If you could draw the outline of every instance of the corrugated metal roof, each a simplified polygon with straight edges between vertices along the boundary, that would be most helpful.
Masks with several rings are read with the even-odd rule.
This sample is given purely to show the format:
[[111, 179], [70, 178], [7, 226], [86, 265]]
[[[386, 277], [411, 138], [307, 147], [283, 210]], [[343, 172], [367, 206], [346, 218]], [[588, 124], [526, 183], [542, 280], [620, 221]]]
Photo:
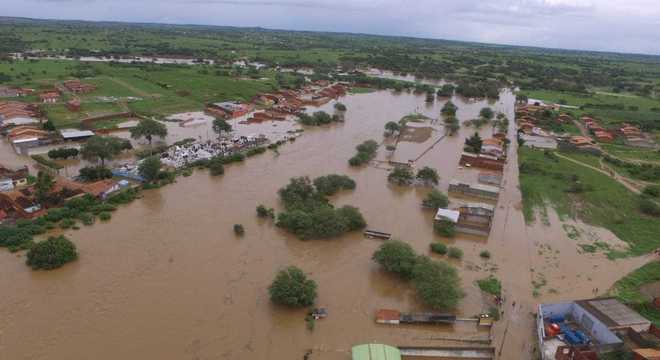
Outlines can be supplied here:
[[86, 137], [90, 137], [95, 135], [93, 131], [87, 130], [63, 130], [59, 132], [62, 136], [62, 137], [66, 139], [71, 138]]
[[438, 209], [438, 210], [435, 217], [436, 220], [442, 220], [444, 219], [449, 220], [455, 223], [457, 223], [460, 216], [460, 212], [458, 211], [446, 209]]
[[396, 348], [391, 346], [380, 344], [365, 344], [361, 345], [355, 346], [352, 349], [352, 360], [401, 360], [401, 355], [400, 351]]

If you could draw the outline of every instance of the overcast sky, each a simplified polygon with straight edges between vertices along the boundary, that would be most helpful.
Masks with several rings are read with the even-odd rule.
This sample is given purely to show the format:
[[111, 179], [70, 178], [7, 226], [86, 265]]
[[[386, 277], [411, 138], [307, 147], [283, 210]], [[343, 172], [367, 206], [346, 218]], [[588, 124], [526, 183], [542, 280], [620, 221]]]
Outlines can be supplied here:
[[352, 32], [475, 41], [493, 43], [654, 54], [660, 54], [660, 0], [0, 0], [0, 15], [43, 18], [179, 23], [242, 26], [256, 26], [280, 29]]

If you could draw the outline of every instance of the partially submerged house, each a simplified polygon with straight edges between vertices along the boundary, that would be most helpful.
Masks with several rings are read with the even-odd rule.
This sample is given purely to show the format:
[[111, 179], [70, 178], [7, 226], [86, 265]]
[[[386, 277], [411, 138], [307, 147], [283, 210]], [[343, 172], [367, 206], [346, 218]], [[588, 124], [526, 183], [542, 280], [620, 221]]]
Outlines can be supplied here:
[[481, 154], [486, 155], [492, 156], [496, 158], [502, 158], [504, 155], [504, 141], [496, 138], [491, 138], [489, 139], [485, 139], [482, 141]]
[[491, 170], [502, 171], [504, 167], [505, 163], [504, 159], [497, 157], [488, 155], [480, 154], [474, 154], [465, 152], [461, 155], [460, 162], [461, 166], [482, 168]]
[[487, 236], [489, 235], [495, 210], [494, 206], [482, 203], [468, 203], [455, 210], [443, 209], [438, 209], [434, 221], [448, 221], [455, 224], [455, 231], [480, 236]]
[[456, 180], [451, 180], [449, 187], [449, 193], [451, 194], [460, 195], [478, 198], [488, 200], [495, 201], [499, 198], [500, 189], [499, 187], [487, 185], [479, 184], [474, 184], [466, 183]]
[[224, 102], [218, 102], [207, 105], [206, 111], [212, 115], [218, 117], [231, 119], [245, 115], [251, 111], [251, 107], [247, 104], [242, 103], [234, 101], [228, 101]]
[[565, 356], [572, 349], [578, 349], [582, 351], [592, 351], [600, 354], [618, 349], [623, 345], [620, 335], [631, 330], [636, 333], [648, 332], [651, 326], [651, 322], [614, 298], [604, 298], [600, 299], [590, 299], [551, 304], [539, 304], [537, 315], [537, 334], [542, 360], [561, 359], [571, 359]]
[[22, 187], [28, 185], [28, 180], [29, 172], [27, 166], [16, 170], [10, 169], [0, 166], [0, 191], [10, 191], [17, 187]]
[[401, 360], [401, 354], [400, 350], [395, 347], [390, 346], [381, 344], [365, 344], [359, 345], [353, 347], [351, 351], [352, 353], [352, 360]]

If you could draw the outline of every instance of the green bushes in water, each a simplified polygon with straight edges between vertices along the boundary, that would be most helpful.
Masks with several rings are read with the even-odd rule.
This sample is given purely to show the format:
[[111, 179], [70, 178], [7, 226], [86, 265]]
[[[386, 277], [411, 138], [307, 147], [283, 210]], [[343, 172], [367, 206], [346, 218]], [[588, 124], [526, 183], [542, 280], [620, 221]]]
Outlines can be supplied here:
[[382, 266], [386, 271], [395, 273], [406, 279], [411, 280], [420, 299], [431, 308], [439, 310], [449, 310], [455, 308], [464, 294], [460, 287], [460, 279], [455, 268], [444, 262], [435, 261], [425, 256], [417, 256], [409, 244], [395, 240], [384, 242], [373, 255], [372, 259]]
[[291, 266], [278, 272], [274, 280], [268, 289], [272, 303], [293, 307], [304, 307], [313, 305], [317, 296], [317, 285], [315, 281], [308, 279], [301, 269]]
[[432, 209], [437, 211], [438, 209], [447, 207], [449, 203], [448, 196], [436, 189], [432, 189], [422, 203], [422, 206], [426, 208]]
[[358, 208], [347, 206], [337, 209], [332, 206], [321, 192], [314, 186], [308, 177], [291, 178], [289, 185], [279, 190], [279, 196], [285, 207], [285, 211], [278, 215], [277, 225], [293, 233], [303, 240], [312, 239], [330, 238], [339, 236], [346, 232], [362, 229], [367, 225]]
[[69, 262], [76, 260], [78, 258], [78, 254], [75, 245], [69, 240], [63, 236], [51, 237], [44, 241], [34, 244], [27, 253], [27, 257], [26, 264], [35, 270], [49, 270], [58, 268]]
[[333, 175], [322, 176], [317, 178], [313, 181], [315, 187], [319, 193], [325, 196], [330, 196], [342, 190], [351, 190], [355, 189], [356, 185], [355, 181], [349, 177], [344, 175], [331, 174]]
[[67, 159], [71, 157], [77, 157], [79, 154], [79, 150], [75, 148], [60, 148], [56, 149], [53, 149], [49, 151], [48, 152], [48, 157], [52, 159]]
[[441, 243], [431, 243], [430, 247], [432, 252], [440, 255], [444, 255], [447, 254], [448, 250], [447, 246], [445, 244]]
[[412, 183], [415, 178], [412, 171], [409, 167], [403, 166], [397, 166], [389, 173], [388, 177], [388, 181], [397, 185], [404, 186], [412, 184]]
[[107, 168], [99, 166], [91, 166], [87, 167], [84, 167], [79, 170], [79, 175], [84, 181], [91, 182], [106, 179], [112, 178], [113, 176], [112, 171]]
[[448, 237], [452, 237], [456, 235], [455, 225], [453, 222], [446, 220], [442, 220], [438, 221], [434, 221], [434, 229], [437, 234], [441, 236]]
[[367, 163], [375, 157], [377, 150], [379, 146], [377, 142], [373, 140], [367, 140], [356, 147], [357, 153], [356, 155], [349, 159], [349, 165], [354, 166], [359, 166]]
[[241, 224], [234, 224], [233, 226], [233, 230], [236, 235], [239, 236], [243, 236], [245, 232], [244, 226]]
[[318, 111], [310, 115], [303, 113], [298, 115], [298, 119], [303, 125], [312, 126], [317, 126], [329, 124], [333, 122], [340, 121], [339, 117], [334, 117], [323, 111]]
[[268, 208], [263, 205], [258, 205], [256, 209], [257, 215], [262, 218], [273, 218], [275, 217], [275, 213], [273, 208]]
[[462, 259], [463, 255], [463, 250], [462, 250], [459, 248], [454, 247], [450, 247], [448, 250], [448, 256], [451, 258], [458, 259]]
[[501, 296], [502, 287], [501, 283], [498, 279], [491, 275], [485, 279], [477, 280], [477, 284], [480, 289], [485, 292], [495, 296]]
[[438, 185], [440, 177], [436, 169], [429, 167], [423, 167], [418, 171], [416, 175], [416, 179], [425, 185]]

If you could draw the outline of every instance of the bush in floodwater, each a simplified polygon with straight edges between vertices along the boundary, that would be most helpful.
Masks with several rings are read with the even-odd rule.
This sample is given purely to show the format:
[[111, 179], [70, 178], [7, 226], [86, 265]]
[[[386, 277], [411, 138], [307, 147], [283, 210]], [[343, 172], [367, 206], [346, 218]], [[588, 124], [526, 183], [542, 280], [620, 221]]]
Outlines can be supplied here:
[[410, 245], [400, 240], [392, 240], [386, 242], [379, 247], [377, 251], [373, 254], [372, 259], [380, 265], [387, 271], [397, 274], [404, 278], [409, 279], [412, 277], [413, 268], [417, 260], [417, 255]]
[[258, 205], [256, 209], [257, 215], [262, 218], [273, 218], [275, 217], [275, 213], [273, 208], [268, 208], [263, 205]]
[[480, 257], [484, 259], [490, 259], [491, 255], [489, 251], [488, 250], [484, 250], [480, 252]]
[[60, 228], [64, 229], [68, 229], [74, 226], [76, 222], [74, 221], [76, 220], [69, 218], [65, 218], [67, 219], [62, 220], [60, 224]]
[[357, 153], [356, 155], [349, 159], [349, 165], [354, 166], [359, 166], [368, 163], [374, 157], [379, 146], [377, 142], [373, 140], [367, 140], [356, 147]]
[[448, 250], [447, 246], [445, 244], [441, 243], [431, 243], [430, 247], [432, 252], [440, 255], [444, 255], [447, 254]]
[[477, 281], [477, 284], [480, 289], [485, 292], [495, 296], [501, 296], [501, 292], [502, 288], [501, 283], [498, 279], [491, 275], [491, 276]]
[[239, 224], [234, 224], [233, 226], [233, 230], [236, 235], [239, 236], [243, 236], [245, 232], [243, 225]]
[[313, 305], [317, 296], [317, 285], [315, 281], [308, 279], [301, 269], [291, 266], [278, 272], [274, 280], [268, 289], [272, 303], [294, 307], [304, 307]]
[[447, 237], [451, 237], [455, 236], [456, 231], [455, 230], [455, 225], [453, 222], [445, 220], [439, 220], [441, 221], [436, 221], [434, 224], [434, 229], [437, 234], [441, 236]]
[[341, 190], [351, 190], [355, 189], [356, 185], [355, 181], [349, 177], [344, 175], [330, 174], [332, 175], [322, 176], [314, 179], [313, 183], [319, 193], [325, 196], [329, 196], [333, 195]]
[[224, 174], [224, 170], [223, 159], [219, 157], [215, 157], [209, 162], [208, 166], [209, 170], [211, 176], [217, 176], [222, 175]]
[[459, 248], [455, 247], [450, 247], [448, 250], [448, 256], [451, 258], [458, 259], [462, 259], [463, 255], [463, 250]]
[[110, 212], [108, 212], [104, 211], [104, 212], [99, 213], [99, 219], [102, 221], [106, 221], [110, 220], [112, 216]]
[[396, 184], [400, 186], [410, 185], [414, 180], [414, 176], [412, 170], [408, 167], [404, 166], [400, 166], [393, 169], [388, 176], [388, 181], [392, 183]]
[[441, 208], [445, 208], [449, 205], [448, 197], [443, 193], [436, 189], [432, 189], [422, 203], [423, 207], [432, 209], [437, 211], [437, 209]]
[[418, 296], [425, 304], [435, 310], [450, 310], [456, 307], [458, 302], [465, 296], [460, 286], [460, 279], [455, 268], [445, 262], [435, 261], [425, 256], [419, 256], [413, 269], [412, 276], [412, 281]]
[[44, 241], [34, 244], [30, 249], [27, 254], [26, 264], [36, 270], [49, 270], [58, 268], [69, 262], [77, 259], [78, 255], [75, 245], [69, 240], [63, 236], [51, 237]]

